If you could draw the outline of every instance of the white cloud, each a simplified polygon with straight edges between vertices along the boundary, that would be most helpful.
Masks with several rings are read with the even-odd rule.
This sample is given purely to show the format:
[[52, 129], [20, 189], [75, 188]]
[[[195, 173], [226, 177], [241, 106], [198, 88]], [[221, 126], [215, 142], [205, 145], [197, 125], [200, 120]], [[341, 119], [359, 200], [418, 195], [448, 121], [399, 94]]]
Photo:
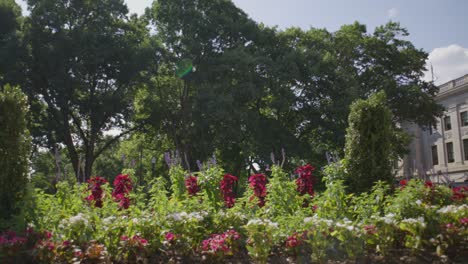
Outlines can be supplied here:
[[[153, 1], [151, 0], [125, 0], [126, 3], [130, 12], [132, 13], [136, 13], [140, 15], [143, 14], [146, 7], [151, 7]], [[17, 4], [21, 6], [24, 15], [28, 15], [30, 13], [27, 9], [27, 5], [26, 0], [15, 0]]]
[[396, 19], [394, 18], [398, 17], [399, 13], [399, 9], [396, 8], [392, 8], [388, 10], [387, 13], [389, 19]]
[[428, 70], [425, 75], [424, 79], [428, 81], [432, 79], [430, 69], [432, 64], [434, 75], [435, 83], [439, 85], [462, 76], [468, 73], [468, 48], [466, 48], [456, 44], [453, 44], [446, 47], [437, 48], [431, 51], [428, 58], [427, 63], [427, 68]]

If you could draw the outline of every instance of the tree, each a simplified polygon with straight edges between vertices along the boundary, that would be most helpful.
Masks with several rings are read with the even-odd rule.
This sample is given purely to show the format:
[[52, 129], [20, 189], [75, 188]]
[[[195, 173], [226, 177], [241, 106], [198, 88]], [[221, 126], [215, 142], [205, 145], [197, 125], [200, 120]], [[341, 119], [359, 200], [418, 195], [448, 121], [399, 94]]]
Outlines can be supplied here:
[[[54, 0], [29, 0], [28, 4], [31, 11], [28, 21], [29, 25], [28, 37], [30, 41], [32, 53], [31, 73], [32, 93], [38, 101], [45, 105], [46, 113], [40, 123], [44, 124], [42, 136], [47, 138], [47, 146], [54, 149], [60, 142], [66, 146], [75, 173], [83, 175], [85, 180], [90, 177], [95, 159], [114, 142], [137, 128], [131, 121], [133, 109], [133, 96], [138, 86], [149, 73], [157, 60], [156, 43], [150, 38], [146, 20], [133, 15], [128, 16], [127, 6], [120, 0], [86, 1]], [[122, 132], [108, 140], [104, 138], [103, 131], [114, 129]], [[80, 167], [84, 160], [84, 170]]]
[[26, 68], [24, 64], [27, 56], [27, 51], [23, 41], [22, 30], [22, 23], [23, 19], [21, 15], [21, 8], [16, 4], [14, 0], [0, 0], [0, 87], [8, 83], [14, 85], [21, 85], [24, 83]]
[[7, 220], [13, 213], [17, 212], [17, 205], [24, 195], [27, 181], [28, 167], [28, 158], [30, 150], [30, 140], [29, 133], [26, 127], [26, 117], [28, 113], [27, 99], [18, 87], [14, 87], [9, 85], [5, 85], [0, 92], [0, 186], [0, 217]]
[[322, 144], [329, 148], [341, 149], [344, 145], [344, 137], [349, 111], [349, 107], [354, 100], [367, 98], [371, 94], [378, 91], [385, 91], [387, 95], [387, 100], [395, 122], [413, 122], [425, 126], [435, 122], [435, 117], [442, 113], [442, 107], [435, 102], [434, 97], [438, 90], [433, 84], [421, 80], [424, 73], [427, 53], [414, 47], [411, 42], [404, 39], [408, 34], [407, 30], [401, 27], [398, 23], [390, 22], [386, 25], [377, 27], [372, 34], [367, 33], [366, 26], [356, 22], [350, 25], [345, 25], [335, 32], [329, 32], [324, 29], [311, 29], [306, 31], [296, 28], [288, 29], [280, 33], [280, 37], [284, 38], [290, 47], [297, 51], [295, 72], [291, 76], [297, 104], [296, 124], [298, 128], [300, 138], [309, 138], [309, 142], [316, 146]]
[[[253, 156], [258, 162], [269, 160], [270, 152], [280, 153], [283, 146], [291, 152], [302, 149], [294, 135], [294, 130], [284, 126], [279, 120], [288, 113], [294, 97], [288, 86], [281, 86], [287, 73], [284, 61], [291, 59], [285, 56], [288, 50], [283, 48], [276, 35], [276, 30], [259, 25], [250, 19], [244, 12], [233, 5], [230, 1], [219, 0], [213, 1], [203, 0], [191, 1], [181, 0], [173, 1], [161, 0], [154, 2], [152, 13], [154, 24], [161, 39], [168, 51], [165, 61], [164, 73], [159, 74], [160, 78], [154, 80], [153, 89], [145, 93], [151, 96], [142, 96], [141, 104], [160, 106], [171, 102], [166, 108], [156, 111], [141, 107], [152, 114], [146, 116], [153, 121], [155, 127], [161, 128], [158, 132], [165, 131], [179, 151], [185, 153], [190, 164], [194, 167], [196, 159], [205, 160], [215, 152], [226, 167], [237, 174], [245, 167], [246, 160]], [[181, 78], [175, 76], [176, 67], [189, 60], [195, 69]]]
[[384, 181], [391, 185], [394, 179], [393, 170], [393, 166], [398, 158], [398, 149], [408, 143], [407, 138], [401, 136], [403, 132], [395, 127], [392, 114], [390, 109], [387, 105], [387, 98], [385, 92], [382, 91], [371, 95], [367, 100], [358, 100], [352, 104], [349, 119], [349, 126], [347, 130], [346, 139], [345, 158], [347, 161], [347, 182], [351, 192], [361, 192], [370, 191], [375, 182], [379, 181]]

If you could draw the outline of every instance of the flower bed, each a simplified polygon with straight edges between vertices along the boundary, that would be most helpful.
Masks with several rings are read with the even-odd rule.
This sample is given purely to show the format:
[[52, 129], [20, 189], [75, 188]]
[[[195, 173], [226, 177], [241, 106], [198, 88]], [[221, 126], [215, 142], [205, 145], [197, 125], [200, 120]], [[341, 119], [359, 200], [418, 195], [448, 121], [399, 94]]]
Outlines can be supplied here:
[[212, 167], [199, 173], [190, 174], [179, 168], [171, 169], [171, 185], [166, 184], [162, 178], [151, 182], [149, 192], [133, 188], [129, 175], [119, 175], [111, 186], [102, 178], [93, 178], [87, 184], [72, 186], [62, 183], [57, 184], [58, 192], [54, 195], [48, 195], [38, 191], [31, 196], [31, 208], [26, 208], [24, 217], [30, 224], [24, 232], [5, 231], [0, 236], [0, 257], [5, 263], [26, 260], [35, 263], [158, 263], [192, 261], [220, 262], [241, 262], [252, 261], [260, 263], [285, 261], [294, 262], [356, 261], [381, 262], [395, 260], [405, 262], [455, 261], [466, 259], [468, 244], [468, 189], [459, 188], [452, 190], [444, 186], [436, 186], [431, 183], [412, 180], [395, 189], [378, 182], [372, 192], [356, 195], [348, 195], [341, 181], [326, 180], [327, 190], [321, 193], [313, 192], [313, 167], [307, 165], [297, 169], [293, 178], [276, 165], [271, 170], [271, 175], [257, 174], [249, 177], [246, 192], [241, 196], [236, 196], [234, 185], [239, 181], [238, 177], [227, 174], [219, 167]]

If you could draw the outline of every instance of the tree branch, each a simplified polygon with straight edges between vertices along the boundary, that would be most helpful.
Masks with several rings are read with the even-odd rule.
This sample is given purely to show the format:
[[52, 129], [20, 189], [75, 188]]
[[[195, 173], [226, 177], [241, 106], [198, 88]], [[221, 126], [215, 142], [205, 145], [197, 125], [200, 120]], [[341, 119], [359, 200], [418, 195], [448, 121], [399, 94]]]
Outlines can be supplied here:
[[73, 121], [78, 129], [79, 132], [86, 146], [88, 146], [88, 140], [85, 134], [80, 125], [80, 122], [79, 121], [71, 111], [70, 112], [70, 116], [72, 117]]
[[105, 150], [122, 137], [128, 134], [141, 128], [141, 125], [137, 126], [136, 126], [124, 132], [113, 138], [107, 142], [106, 143], [106, 144], [95, 153], [94, 158], [95, 159], [100, 155], [101, 155], [104, 150]]

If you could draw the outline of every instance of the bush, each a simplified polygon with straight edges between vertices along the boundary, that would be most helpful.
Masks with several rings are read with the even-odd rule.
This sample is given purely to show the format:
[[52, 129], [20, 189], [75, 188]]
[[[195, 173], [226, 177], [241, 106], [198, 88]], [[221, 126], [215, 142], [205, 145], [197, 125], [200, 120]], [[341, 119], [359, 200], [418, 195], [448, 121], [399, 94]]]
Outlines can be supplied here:
[[24, 195], [27, 180], [28, 166], [28, 157], [30, 150], [30, 140], [29, 133], [26, 127], [26, 117], [28, 110], [26, 97], [19, 88], [6, 85], [0, 93], [0, 188], [0, 210], [2, 219], [9, 219], [12, 215], [18, 211], [18, 203]]
[[392, 121], [393, 116], [389, 108], [386, 103], [387, 97], [383, 91], [372, 95], [366, 100], [358, 100], [352, 104], [349, 119], [349, 126], [347, 130], [346, 139], [345, 159], [348, 161], [347, 167], [348, 173], [346, 182], [349, 186], [349, 191], [358, 193], [370, 191], [374, 183], [380, 180], [392, 185], [394, 177], [392, 170], [393, 165], [401, 151], [402, 147], [407, 141], [403, 133], [396, 128]]

